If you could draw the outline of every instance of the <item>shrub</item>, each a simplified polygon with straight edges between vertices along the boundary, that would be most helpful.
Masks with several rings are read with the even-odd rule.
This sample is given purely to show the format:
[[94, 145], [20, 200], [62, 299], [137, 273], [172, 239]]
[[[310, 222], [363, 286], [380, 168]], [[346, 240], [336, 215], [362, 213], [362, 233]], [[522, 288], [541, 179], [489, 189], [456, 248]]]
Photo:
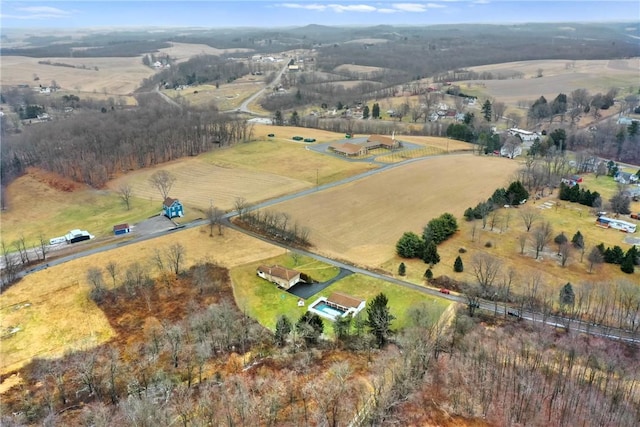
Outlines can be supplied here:
[[398, 269], [398, 274], [401, 276], [405, 276], [406, 274], [406, 267], [404, 263], [405, 262], [401, 262]]
[[459, 256], [455, 259], [454, 266], [454, 271], [457, 272], [463, 272], [464, 269], [462, 260], [460, 256]]
[[491, 248], [493, 246], [492, 243], [493, 242], [487, 241], [484, 246], [487, 248]]

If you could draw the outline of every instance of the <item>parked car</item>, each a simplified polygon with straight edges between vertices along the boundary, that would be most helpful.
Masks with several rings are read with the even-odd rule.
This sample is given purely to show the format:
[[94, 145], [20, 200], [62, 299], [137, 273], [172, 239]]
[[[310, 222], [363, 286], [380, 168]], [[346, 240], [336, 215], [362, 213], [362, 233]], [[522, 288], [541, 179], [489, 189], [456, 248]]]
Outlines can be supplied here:
[[518, 311], [512, 310], [508, 310], [507, 313], [510, 317], [511, 316], [518, 318], [521, 318], [522, 316]]
[[446, 294], [450, 294], [450, 290], [449, 290], [445, 288], [442, 288], [438, 291], [441, 293]]

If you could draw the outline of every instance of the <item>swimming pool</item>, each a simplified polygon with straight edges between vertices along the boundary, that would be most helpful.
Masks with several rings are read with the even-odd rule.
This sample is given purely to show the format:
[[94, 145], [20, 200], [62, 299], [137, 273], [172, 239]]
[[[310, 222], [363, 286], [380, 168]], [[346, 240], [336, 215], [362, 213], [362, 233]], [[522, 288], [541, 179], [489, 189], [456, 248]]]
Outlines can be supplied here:
[[315, 304], [312, 308], [325, 313], [335, 318], [344, 315], [345, 312], [341, 310], [331, 307], [324, 302], [320, 302]]

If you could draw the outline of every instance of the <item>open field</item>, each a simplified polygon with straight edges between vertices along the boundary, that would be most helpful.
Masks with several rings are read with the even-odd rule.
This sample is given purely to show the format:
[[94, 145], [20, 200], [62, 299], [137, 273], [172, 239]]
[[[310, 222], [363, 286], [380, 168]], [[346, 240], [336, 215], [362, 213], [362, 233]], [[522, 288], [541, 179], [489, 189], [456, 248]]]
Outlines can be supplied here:
[[219, 56], [228, 53], [243, 53], [250, 52], [253, 50], [244, 48], [230, 49], [220, 49], [203, 44], [195, 44], [174, 42], [170, 42], [171, 47], [159, 49], [159, 52], [166, 54], [173, 60], [177, 62], [183, 62], [194, 56], [201, 55], [212, 55]]
[[215, 85], [209, 84], [192, 86], [183, 90], [167, 89], [162, 92], [172, 98], [180, 101], [184, 100], [189, 104], [195, 106], [201, 106], [213, 104], [221, 111], [236, 109], [248, 98], [256, 92], [261, 89], [264, 84], [262, 78], [257, 78], [253, 81], [241, 83], [236, 82], [228, 84], [223, 84], [216, 88]]
[[135, 195], [140, 198], [159, 202], [161, 207], [161, 194], [149, 182], [149, 177], [158, 169], [170, 171], [177, 179], [169, 195], [178, 199], [188, 208], [208, 209], [212, 201], [219, 209], [228, 210], [233, 208], [235, 199], [242, 196], [249, 202], [254, 203], [307, 188], [312, 185], [304, 181], [266, 172], [212, 164], [204, 158], [199, 157], [176, 161], [164, 164], [157, 168], [135, 171], [109, 182], [107, 187], [115, 191], [121, 183], [125, 182], [131, 186]]
[[[478, 157], [470, 155], [460, 155], [425, 159], [358, 181], [274, 206], [274, 210], [290, 213], [292, 219], [311, 230], [310, 239], [319, 251], [333, 257], [348, 260], [357, 264], [378, 267], [387, 260], [394, 257], [396, 241], [404, 231], [420, 232], [428, 220], [448, 211], [460, 218], [467, 207], [489, 197], [496, 188], [506, 186], [518, 168], [520, 163], [500, 158]], [[463, 171], [473, 171], [472, 175]]]
[[[162, 250], [175, 243], [181, 243], [185, 249], [185, 269], [199, 261], [212, 261], [229, 268], [282, 254], [284, 250], [230, 230], [225, 230], [223, 237], [216, 233], [210, 238], [208, 228], [191, 229], [161, 237], [153, 240], [86, 257], [28, 275], [0, 295], [0, 329], [3, 335], [9, 331], [20, 328], [13, 336], [2, 340], [0, 348], [0, 375], [25, 365], [33, 357], [56, 357], [68, 350], [89, 348], [109, 340], [114, 334], [101, 310], [88, 298], [89, 285], [86, 279], [86, 271], [91, 267], [104, 268], [109, 261], [116, 262], [121, 273], [130, 265], [136, 262], [146, 265], [150, 264], [156, 249]], [[110, 279], [105, 271], [105, 280], [110, 284]]]
[[[638, 71], [640, 67], [640, 58], [632, 58], [617, 60], [600, 60], [578, 61], [563, 60], [527, 61], [488, 65], [470, 68], [476, 72], [488, 71], [498, 74], [516, 71], [525, 74], [523, 79], [473, 81], [471, 86], [484, 95], [506, 103], [513, 104], [520, 100], [534, 100], [544, 95], [547, 100], [552, 100], [560, 93], [568, 94], [573, 90], [583, 88], [592, 93], [605, 92], [612, 88], [620, 88], [622, 93], [626, 93], [630, 88], [638, 85]], [[543, 77], [536, 78], [538, 69], [543, 70]]]
[[[589, 273], [588, 254], [592, 247], [602, 242], [608, 247], [619, 246], [625, 251], [631, 246], [623, 240], [630, 235], [612, 229], [603, 229], [595, 225], [595, 216], [588, 207], [558, 200], [555, 194], [522, 207], [498, 210], [495, 228], [491, 231], [490, 222], [483, 231], [481, 220], [475, 221], [475, 237], [472, 238], [474, 222], [458, 221], [460, 231], [450, 239], [438, 246], [441, 262], [432, 268], [435, 277], [445, 275], [455, 279], [472, 283], [476, 282], [472, 267], [473, 257], [479, 253], [487, 253], [494, 256], [500, 260], [503, 275], [511, 269], [516, 272], [513, 288], [516, 292], [524, 292], [526, 287], [534, 278], [539, 277], [541, 285], [539, 294], [546, 292], [555, 297], [563, 285], [570, 281], [576, 290], [582, 283], [609, 283], [616, 280], [640, 283], [640, 272], [637, 268], [633, 276], [622, 273], [618, 265], [604, 264], [594, 267], [593, 273]], [[535, 250], [531, 240], [533, 231], [527, 234], [520, 212], [524, 208], [534, 208], [541, 216], [535, 224], [548, 220], [552, 225], [553, 231], [551, 241], [540, 255], [540, 259], [535, 260]], [[562, 232], [570, 240], [578, 230], [583, 235], [586, 248], [584, 256], [578, 250], [572, 251], [566, 266], [562, 267], [553, 238]], [[383, 269], [396, 274], [399, 262], [405, 262], [407, 269], [407, 278], [414, 283], [424, 283], [423, 275], [428, 266], [420, 260], [406, 260], [396, 256], [383, 264]], [[586, 175], [584, 187], [606, 194], [606, 188], [613, 179], [609, 177], [599, 177], [597, 184], [592, 176]], [[453, 263], [459, 254], [464, 262], [464, 272], [456, 274], [453, 270]], [[524, 253], [521, 254], [519, 239], [520, 235], [528, 235]], [[634, 202], [631, 206], [632, 211], [640, 211], [640, 202]], [[466, 248], [466, 253], [460, 255], [459, 248]], [[491, 242], [490, 249], [485, 246], [487, 242]], [[635, 222], [627, 217], [627, 221]], [[631, 236], [638, 237], [637, 233]]]
[[338, 73], [343, 72], [356, 73], [363, 74], [381, 72], [387, 70], [386, 68], [369, 66], [350, 64], [343, 64], [334, 68], [334, 71]]
[[131, 200], [131, 210], [127, 211], [121, 200], [113, 193], [91, 189], [77, 184], [77, 188], [70, 192], [54, 188], [42, 180], [46, 174], [32, 172], [18, 178], [7, 187], [8, 209], [1, 212], [2, 230], [2, 240], [9, 246], [23, 236], [28, 246], [37, 244], [41, 232], [46, 239], [63, 235], [73, 229], [85, 229], [98, 237], [112, 235], [112, 225], [126, 222], [134, 223], [158, 213], [161, 208], [160, 204], [136, 197]]
[[[139, 57], [87, 58], [35, 58], [15, 56], [3, 56], [0, 66], [2, 77], [2, 84], [10, 86], [21, 84], [28, 84], [32, 86], [40, 84], [49, 85], [54, 79], [63, 90], [78, 92], [99, 92], [114, 95], [127, 95], [137, 89], [143, 79], [147, 78], [154, 74], [154, 70], [143, 65]], [[79, 66], [86, 65], [87, 69], [41, 64], [37, 63], [44, 60]], [[39, 77], [39, 81], [34, 81], [34, 75]]]
[[[447, 300], [427, 296], [419, 292], [402, 288], [384, 281], [357, 274], [351, 275], [329, 286], [318, 294], [306, 300], [304, 307], [298, 307], [297, 302], [299, 298], [258, 277], [255, 269], [261, 264], [280, 264], [307, 273], [320, 280], [329, 280], [330, 274], [321, 279], [312, 268], [318, 266], [323, 267], [322, 263], [303, 259], [299, 265], [295, 266], [289, 255], [282, 255], [275, 258], [245, 265], [232, 269], [231, 274], [234, 285], [234, 294], [238, 307], [264, 326], [274, 330], [278, 315], [284, 314], [294, 323], [307, 310], [307, 306], [321, 296], [328, 296], [334, 291], [343, 292], [369, 301], [383, 291], [388, 298], [392, 313], [397, 317], [393, 324], [394, 328], [403, 327], [407, 321], [407, 309], [418, 304], [426, 304], [433, 309], [433, 320], [437, 320], [444, 311], [451, 303]], [[325, 320], [325, 334], [333, 335], [331, 323]], [[337, 269], [326, 266], [333, 275], [337, 274]]]

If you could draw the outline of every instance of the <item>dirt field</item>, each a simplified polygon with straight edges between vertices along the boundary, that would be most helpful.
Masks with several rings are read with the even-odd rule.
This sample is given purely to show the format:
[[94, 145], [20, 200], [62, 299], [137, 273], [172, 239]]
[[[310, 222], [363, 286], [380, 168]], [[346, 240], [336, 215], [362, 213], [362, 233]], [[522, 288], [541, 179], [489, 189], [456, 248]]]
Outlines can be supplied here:
[[[163, 249], [174, 243], [181, 243], [186, 249], [185, 268], [199, 261], [208, 260], [214, 261], [228, 268], [283, 254], [284, 250], [226, 229], [224, 235], [209, 237], [209, 229], [204, 227], [171, 234], [149, 241], [76, 260], [29, 275], [0, 295], [0, 331], [4, 334], [17, 328], [17, 332], [10, 338], [3, 339], [0, 349], [0, 375], [25, 365], [33, 357], [55, 357], [70, 349], [89, 348], [109, 340], [113, 331], [102, 311], [88, 298], [89, 286], [86, 280], [86, 272], [89, 267], [103, 268], [109, 261], [115, 261], [122, 272], [134, 262], [149, 264], [156, 248]], [[110, 282], [109, 275], [105, 272], [105, 281]]]
[[[612, 88], [619, 88], [623, 92], [638, 84], [638, 71], [640, 67], [640, 58], [631, 59], [613, 60], [574, 61], [564, 60], [527, 61], [497, 64], [470, 68], [476, 72], [489, 71], [494, 73], [523, 72], [524, 79], [476, 81], [474, 85], [489, 96], [506, 103], [515, 103], [520, 100], [533, 100], [543, 96], [550, 101], [560, 93], [568, 94], [575, 89], [583, 88], [593, 93], [605, 92]], [[543, 70], [543, 77], [536, 78], [538, 69]]]
[[[53, 79], [65, 90], [90, 93], [95, 92], [117, 95], [125, 95], [134, 91], [140, 84], [142, 80], [152, 75], [155, 71], [143, 65], [139, 57], [91, 58], [34, 58], [14, 56], [4, 56], [0, 64], [3, 85], [9, 85], [28, 84], [32, 86], [38, 84], [49, 85]], [[74, 68], [41, 64], [37, 61], [49, 60], [53, 63], [57, 62], [79, 66], [85, 65], [88, 69]], [[37, 82], [33, 80], [34, 73], [41, 79]]]
[[481, 158], [471, 155], [431, 158], [378, 174], [369, 178], [278, 205], [271, 209], [290, 213], [291, 219], [311, 229], [310, 239], [320, 252], [361, 265], [378, 267], [394, 256], [396, 242], [405, 230], [421, 233], [428, 220], [448, 211], [459, 218], [465, 209], [490, 196], [497, 187], [506, 186], [519, 166], [518, 162], [500, 158]]

